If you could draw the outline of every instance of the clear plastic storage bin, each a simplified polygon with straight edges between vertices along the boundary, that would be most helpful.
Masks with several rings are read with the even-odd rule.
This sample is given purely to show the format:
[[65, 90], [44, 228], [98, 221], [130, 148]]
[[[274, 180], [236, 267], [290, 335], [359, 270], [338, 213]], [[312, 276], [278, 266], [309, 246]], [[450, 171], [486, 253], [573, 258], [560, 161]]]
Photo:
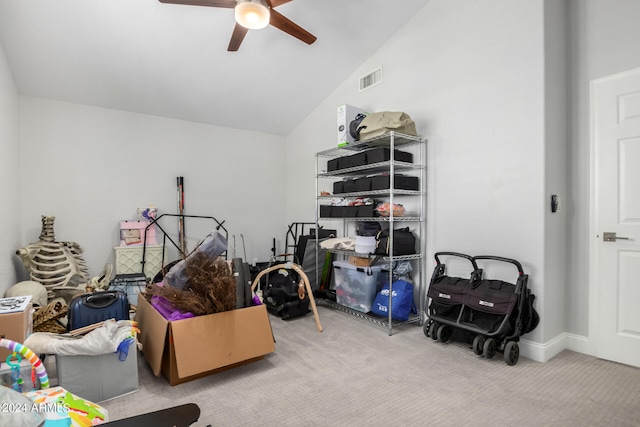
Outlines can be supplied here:
[[345, 261], [333, 261], [336, 298], [338, 303], [347, 307], [366, 313], [371, 311], [371, 308], [376, 295], [388, 279], [388, 270], [382, 270], [382, 266], [360, 267], [351, 264]]

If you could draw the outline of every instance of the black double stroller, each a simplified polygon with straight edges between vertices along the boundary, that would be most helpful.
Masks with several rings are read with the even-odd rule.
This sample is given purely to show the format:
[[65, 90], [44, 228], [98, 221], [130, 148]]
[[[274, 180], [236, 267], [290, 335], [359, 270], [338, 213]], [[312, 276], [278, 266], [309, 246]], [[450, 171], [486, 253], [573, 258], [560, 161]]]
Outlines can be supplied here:
[[[426, 336], [443, 343], [452, 339], [471, 342], [474, 353], [491, 360], [498, 351], [503, 353], [505, 362], [509, 365], [515, 365], [520, 357], [518, 343], [521, 335], [532, 331], [539, 323], [539, 317], [533, 306], [535, 297], [527, 287], [528, 277], [524, 272], [520, 263], [513, 259], [495, 256], [471, 256], [455, 252], [437, 252], [435, 256], [436, 263], [427, 294], [429, 299], [428, 318], [423, 327]], [[517, 268], [518, 275], [514, 284], [500, 280], [491, 280], [483, 278], [483, 270], [477, 266], [480, 260], [504, 262], [512, 264]], [[445, 263], [441, 262], [442, 257], [455, 257], [467, 259], [472, 270], [468, 278], [447, 276]]]

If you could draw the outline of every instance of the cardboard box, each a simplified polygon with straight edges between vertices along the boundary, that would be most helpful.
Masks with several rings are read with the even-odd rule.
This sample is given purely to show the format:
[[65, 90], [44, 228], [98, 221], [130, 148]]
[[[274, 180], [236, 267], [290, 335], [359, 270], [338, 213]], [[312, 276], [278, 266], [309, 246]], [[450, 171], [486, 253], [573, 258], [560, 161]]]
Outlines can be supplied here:
[[135, 343], [129, 347], [129, 352], [125, 361], [120, 361], [118, 353], [103, 354], [98, 356], [92, 355], [66, 356], [56, 355], [56, 368], [59, 386], [63, 387], [71, 393], [93, 402], [100, 402], [137, 391], [138, 384], [137, 348]]
[[214, 314], [175, 321], [168, 321], [141, 295], [138, 301], [136, 317], [141, 332], [138, 337], [143, 347], [143, 354], [156, 376], [163, 375], [171, 385], [175, 385], [213, 374], [220, 371], [261, 359], [265, 355], [275, 351], [275, 344], [268, 313], [264, 305], [242, 308]]
[[146, 245], [156, 245], [156, 225], [154, 224], [147, 229], [145, 228], [150, 225], [150, 221], [143, 220], [131, 221], [122, 220], [124, 221], [120, 221], [120, 245], [124, 247], [131, 246], [142, 246], [146, 236]]
[[350, 123], [356, 118], [357, 114], [366, 113], [364, 109], [345, 104], [337, 107], [337, 146], [343, 146], [355, 142], [350, 133]]
[[363, 257], [353, 256], [349, 256], [348, 258], [348, 262], [352, 265], [359, 267], [368, 267], [370, 263], [370, 262], [369, 258]]
[[[0, 334], [0, 338], [11, 340], [23, 344], [27, 336], [31, 334], [33, 325], [32, 320], [32, 307], [31, 296], [26, 297], [20, 297], [4, 298], [0, 299]], [[4, 361], [9, 354], [11, 354], [10, 350], [4, 348], [0, 348], [0, 361]]]

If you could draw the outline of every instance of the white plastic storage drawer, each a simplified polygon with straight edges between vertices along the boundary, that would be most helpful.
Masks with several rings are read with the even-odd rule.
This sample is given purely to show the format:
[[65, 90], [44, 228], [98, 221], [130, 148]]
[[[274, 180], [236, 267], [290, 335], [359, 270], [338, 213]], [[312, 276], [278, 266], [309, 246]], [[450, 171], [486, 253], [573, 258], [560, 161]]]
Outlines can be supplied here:
[[[141, 273], [142, 267], [143, 246], [129, 247], [124, 247], [115, 247], [115, 254], [116, 264], [115, 269], [117, 274]], [[166, 251], [164, 246], [160, 245], [154, 246], [147, 246], [145, 254], [145, 263], [144, 274], [151, 279], [162, 269], [163, 253], [164, 251], [164, 261], [167, 262]]]
[[338, 303], [347, 307], [366, 313], [370, 311], [377, 292], [379, 292], [388, 277], [388, 271], [382, 270], [382, 266], [362, 267], [355, 266], [345, 261], [333, 261], [336, 298]]

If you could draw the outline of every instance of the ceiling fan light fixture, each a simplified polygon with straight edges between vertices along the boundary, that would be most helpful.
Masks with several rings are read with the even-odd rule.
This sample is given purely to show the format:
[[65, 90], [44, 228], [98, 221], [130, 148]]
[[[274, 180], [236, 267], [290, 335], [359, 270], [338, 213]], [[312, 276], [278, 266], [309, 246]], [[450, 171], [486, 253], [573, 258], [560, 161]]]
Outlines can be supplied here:
[[246, 28], [251, 29], [260, 29], [264, 28], [269, 24], [270, 18], [270, 11], [269, 7], [264, 0], [238, 0], [234, 10], [235, 10], [235, 18], [237, 23]]

